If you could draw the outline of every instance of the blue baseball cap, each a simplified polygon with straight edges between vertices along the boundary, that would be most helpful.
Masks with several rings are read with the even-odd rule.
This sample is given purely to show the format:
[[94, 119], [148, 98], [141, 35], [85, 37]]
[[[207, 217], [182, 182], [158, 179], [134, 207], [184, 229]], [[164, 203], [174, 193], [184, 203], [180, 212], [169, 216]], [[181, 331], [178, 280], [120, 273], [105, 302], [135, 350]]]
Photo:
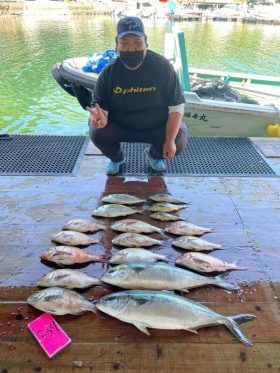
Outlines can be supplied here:
[[144, 26], [142, 21], [140, 18], [132, 16], [128, 16], [130, 17], [125, 17], [120, 19], [117, 25], [117, 37], [120, 38], [124, 37], [125, 35], [130, 34], [136, 35], [141, 37], [145, 36], [144, 30]]

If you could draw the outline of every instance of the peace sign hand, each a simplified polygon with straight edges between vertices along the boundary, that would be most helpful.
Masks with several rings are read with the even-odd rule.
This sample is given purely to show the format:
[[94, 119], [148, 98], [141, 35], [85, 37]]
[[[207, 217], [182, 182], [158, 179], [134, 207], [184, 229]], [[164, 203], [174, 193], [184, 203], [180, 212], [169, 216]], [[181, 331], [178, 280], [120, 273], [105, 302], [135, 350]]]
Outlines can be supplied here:
[[94, 109], [89, 107], [86, 107], [87, 111], [90, 113], [91, 123], [93, 126], [99, 129], [100, 128], [104, 128], [107, 124], [107, 115], [105, 111], [96, 103]]

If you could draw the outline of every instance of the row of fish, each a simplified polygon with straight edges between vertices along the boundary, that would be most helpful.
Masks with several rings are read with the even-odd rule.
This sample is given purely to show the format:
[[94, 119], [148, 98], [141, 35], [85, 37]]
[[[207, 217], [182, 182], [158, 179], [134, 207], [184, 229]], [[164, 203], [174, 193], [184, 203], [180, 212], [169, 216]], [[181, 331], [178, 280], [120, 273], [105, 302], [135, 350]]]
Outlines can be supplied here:
[[182, 236], [183, 235], [200, 236], [206, 233], [212, 232], [212, 229], [207, 228], [195, 225], [188, 222], [175, 222], [170, 224], [163, 230], [155, 226], [139, 220], [133, 219], [125, 219], [118, 221], [111, 225], [111, 229], [122, 232], [139, 233], [151, 233], [156, 232], [161, 234], [164, 232]]
[[[222, 248], [221, 246], [191, 235], [200, 235], [213, 231], [210, 229], [202, 227], [186, 222], [176, 222], [169, 225], [163, 230], [150, 224], [134, 219], [123, 219], [111, 225], [111, 229], [126, 233], [116, 236], [112, 241], [113, 244], [129, 247], [136, 247], [140, 248], [155, 245], [161, 245], [163, 242], [138, 233], [148, 233], [157, 232], [161, 234], [164, 232], [171, 233], [175, 235], [184, 235], [173, 241], [173, 245], [186, 250], [205, 251], [209, 251]], [[212, 256], [201, 253], [196, 253], [190, 252], [178, 258], [175, 263], [202, 272], [223, 271], [231, 269], [240, 270], [245, 268], [238, 267], [235, 263], [228, 263], [220, 260]], [[135, 261], [150, 261], [163, 260], [158, 254], [152, 255], [147, 255], [147, 251], [141, 251], [137, 253], [133, 253], [134, 248], [128, 248], [130, 249], [114, 255], [109, 262], [116, 264]]]
[[[101, 277], [101, 281], [108, 284], [128, 289], [173, 290], [187, 291], [192, 288], [208, 285], [215, 285], [228, 290], [237, 290], [238, 287], [224, 282], [220, 277], [209, 277], [203, 276], [188, 270], [172, 266], [165, 263], [153, 262], [134, 262], [136, 261], [118, 265], [108, 270]], [[59, 286], [71, 289], [78, 288], [85, 288], [93, 285], [102, 284], [95, 279], [81, 272], [70, 269], [61, 269], [49, 273], [42, 276], [38, 281], [38, 285], [46, 287]]]
[[84, 233], [94, 233], [98, 231], [107, 229], [104, 225], [85, 219], [72, 219], [64, 224], [61, 231], [51, 236], [51, 240], [61, 245], [52, 247], [45, 251], [40, 256], [41, 259], [53, 262], [60, 266], [78, 264], [90, 262], [105, 262], [109, 259], [107, 255], [94, 255], [86, 251], [76, 247], [77, 246], [87, 246], [99, 243], [99, 239], [93, 238]]
[[250, 314], [246, 314], [228, 317], [218, 314], [202, 304], [168, 292], [161, 292], [150, 290], [132, 290], [113, 293], [103, 297], [94, 304], [75, 291], [54, 287], [33, 293], [27, 300], [29, 304], [43, 311], [56, 315], [72, 314], [77, 315], [89, 311], [98, 315], [98, 310], [110, 315], [122, 321], [133, 324], [137, 328], [144, 333], [149, 335], [147, 328], [177, 330], [185, 330], [196, 333], [199, 328], [216, 325], [225, 325], [237, 339], [246, 345], [252, 345], [252, 342], [244, 336], [239, 327], [241, 323], [252, 320], [256, 317]]
[[[112, 194], [102, 197], [102, 202], [104, 202], [114, 204], [132, 205], [146, 202], [146, 200], [130, 195], [126, 194], [122, 194], [121, 193], [117, 194]], [[169, 194], [165, 193], [158, 193], [156, 194], [151, 195], [147, 198], [149, 199], [156, 202], [163, 203], [182, 204], [186, 203], [185, 202], [176, 198], [175, 198]]]
[[[167, 256], [154, 253], [141, 247], [151, 246], [155, 244], [162, 244], [162, 240], [157, 240], [139, 233], [165, 232], [183, 236], [173, 242], [174, 246], [185, 245], [185, 249], [202, 250], [213, 250], [219, 246], [193, 236], [211, 232], [211, 230], [184, 222], [174, 223], [162, 230], [147, 223], [131, 219], [127, 219], [113, 223], [111, 229], [122, 232], [112, 240], [114, 244], [128, 247], [119, 251], [111, 257], [110, 264], [120, 264], [110, 269], [99, 279], [76, 270], [64, 269], [53, 271], [42, 276], [38, 282], [38, 286], [45, 286], [50, 288], [33, 293], [28, 299], [28, 303], [39, 309], [56, 315], [73, 314], [79, 314], [88, 311], [98, 314], [98, 310], [104, 312], [121, 320], [133, 324], [144, 333], [149, 334], [147, 328], [166, 329], [184, 329], [194, 332], [199, 328], [217, 324], [224, 324], [244, 344], [250, 345], [251, 341], [244, 336], [238, 326], [242, 322], [252, 320], [255, 315], [240, 315], [232, 317], [226, 317], [216, 313], [201, 304], [173, 294], [154, 290], [176, 290], [187, 291], [192, 288], [212, 284], [219, 286], [228, 290], [237, 290], [236, 286], [226, 283], [218, 277], [207, 277], [196, 274], [187, 270], [156, 262], [167, 260]], [[49, 249], [41, 255], [42, 259], [51, 260], [61, 265], [66, 265], [91, 261], [105, 261], [109, 258], [105, 256], [96, 256], [74, 246], [86, 246], [100, 241], [91, 238], [83, 233], [105, 230], [105, 226], [81, 219], [75, 219], [65, 224], [62, 231], [52, 236], [52, 240], [66, 246], [59, 246]], [[177, 264], [199, 271], [209, 272], [214, 270], [241, 269], [233, 263], [226, 263], [208, 255], [196, 252], [187, 253], [176, 259]], [[102, 206], [91, 215], [109, 217], [124, 216], [140, 212], [118, 203], [130, 204], [146, 202], [130, 195], [112, 195], [103, 197], [102, 201], [111, 204]], [[83, 288], [95, 285], [102, 285], [103, 282], [130, 290], [111, 294], [100, 299], [95, 305], [81, 295], [70, 289]], [[151, 206], [159, 205], [157, 214], [171, 215], [169, 220], [179, 220], [180, 218], [167, 213], [186, 207], [185, 203], [166, 194], [157, 194], [148, 198], [161, 203]], [[172, 211], [173, 206], [165, 206], [165, 204], [178, 204]], [[164, 221], [165, 217], [161, 216], [160, 220]], [[202, 249], [203, 245], [209, 249]]]
[[[103, 203], [104, 202], [109, 203], [99, 207], [91, 213], [94, 216], [112, 218], [122, 216], [126, 216], [131, 215], [137, 213], [142, 213], [144, 212], [127, 206], [125, 205], [132, 205], [146, 202], [146, 200], [140, 199], [136, 197], [126, 194], [112, 194], [105, 196], [101, 199]], [[168, 214], [170, 212], [175, 212], [188, 206], [182, 201], [172, 197], [172, 195], [161, 193], [149, 196], [149, 199], [156, 202], [152, 206], [148, 208], [148, 211], [157, 212], [151, 216], [160, 220], [164, 219], [168, 219], [168, 216], [164, 216], [164, 214]], [[181, 218], [179, 218], [170, 214], [170, 220], [176, 220]]]
[[[61, 265], [71, 265], [77, 263], [83, 263], [93, 261], [104, 261], [108, 258], [105, 256], [95, 256], [89, 253], [78, 250], [72, 247], [78, 245], [88, 245], [99, 241], [91, 238], [81, 232], [95, 232], [99, 230], [105, 230], [106, 227], [89, 220], [81, 219], [75, 219], [66, 223], [63, 227], [66, 231], [62, 231], [52, 236], [53, 240], [62, 244], [67, 244], [72, 246], [59, 246], [49, 249], [41, 255], [41, 259], [53, 261]], [[162, 243], [162, 241], [153, 239], [153, 238], [139, 234], [138, 232], [145, 233], [157, 232], [162, 234], [163, 230], [150, 224], [134, 219], [126, 219], [115, 222], [110, 228], [122, 232], [133, 232], [123, 234], [115, 237], [112, 242], [117, 245], [129, 247], [138, 247], [140, 251], [133, 253], [133, 249], [129, 249], [115, 255], [110, 262], [113, 264], [118, 264], [135, 261], [146, 261], [167, 260], [153, 253], [149, 253], [140, 246], [144, 247]], [[233, 263], [226, 263], [214, 257], [200, 253], [188, 253], [176, 259], [176, 264], [184, 266], [201, 272], [222, 271], [229, 269], [244, 269]], [[220, 248], [220, 246], [193, 236], [183, 236], [173, 242], [174, 246], [186, 249], [199, 251], [201, 250], [206, 251]], [[200, 227], [190, 223], [184, 222], [175, 222], [165, 228], [164, 232], [171, 233], [177, 235], [201, 235], [205, 233], [211, 232], [211, 229]], [[111, 202], [115, 202], [117, 198], [124, 203], [126, 199], [131, 203], [137, 203], [146, 201], [127, 195], [115, 195], [104, 196], [102, 201]], [[158, 196], [166, 198], [167, 194], [153, 195], [151, 199], [159, 200]], [[177, 203], [182, 201], [174, 199]]]

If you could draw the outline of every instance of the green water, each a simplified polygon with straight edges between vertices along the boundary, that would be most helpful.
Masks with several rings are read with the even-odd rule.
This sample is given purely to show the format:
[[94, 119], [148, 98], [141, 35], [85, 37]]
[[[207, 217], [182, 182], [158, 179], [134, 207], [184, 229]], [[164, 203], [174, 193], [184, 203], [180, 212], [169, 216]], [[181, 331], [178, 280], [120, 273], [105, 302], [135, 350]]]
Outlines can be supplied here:
[[[47, 20], [29, 17], [0, 17], [0, 54], [1, 58], [0, 77], [0, 129], [2, 133], [75, 135], [87, 133], [87, 114], [79, 105], [76, 100], [59, 87], [53, 78], [50, 71], [53, 65], [70, 57], [83, 56], [93, 51], [102, 52], [107, 49], [114, 48], [114, 40], [116, 21], [110, 17], [74, 16], [61, 16]], [[215, 69], [280, 76], [280, 26], [262, 25], [254, 25], [225, 22], [183, 22], [177, 24], [186, 36], [189, 65], [198, 68]], [[164, 35], [169, 25], [163, 20], [156, 21], [144, 20], [146, 31], [148, 38], [149, 48], [162, 54], [164, 45]]]

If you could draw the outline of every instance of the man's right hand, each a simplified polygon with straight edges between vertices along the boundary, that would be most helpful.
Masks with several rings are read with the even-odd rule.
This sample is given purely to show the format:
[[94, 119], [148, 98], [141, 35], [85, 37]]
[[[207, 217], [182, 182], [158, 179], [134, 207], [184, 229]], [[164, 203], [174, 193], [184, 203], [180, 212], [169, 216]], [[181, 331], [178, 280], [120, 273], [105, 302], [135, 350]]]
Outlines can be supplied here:
[[97, 104], [95, 104], [95, 108], [86, 107], [87, 110], [90, 114], [91, 123], [94, 127], [99, 128], [104, 128], [107, 124], [107, 113]]

